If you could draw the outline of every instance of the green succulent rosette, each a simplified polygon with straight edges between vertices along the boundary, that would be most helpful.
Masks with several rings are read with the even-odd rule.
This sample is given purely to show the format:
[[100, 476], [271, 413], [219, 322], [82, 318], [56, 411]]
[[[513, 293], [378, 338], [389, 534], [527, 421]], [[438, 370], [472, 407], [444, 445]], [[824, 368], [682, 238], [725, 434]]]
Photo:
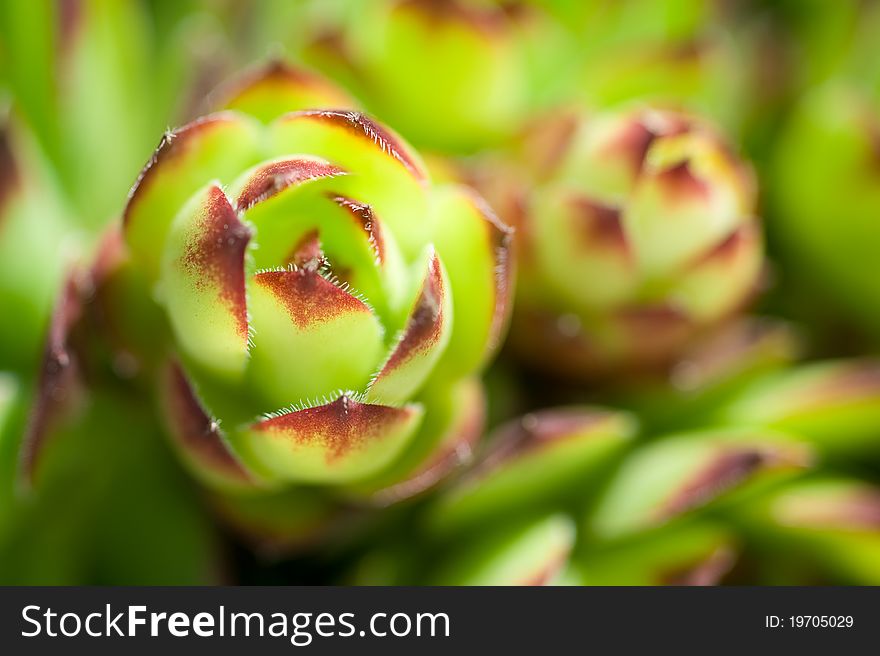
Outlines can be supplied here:
[[[387, 504], [429, 488], [466, 457], [480, 430], [483, 400], [477, 375], [502, 337], [512, 285], [511, 232], [470, 188], [432, 183], [418, 155], [394, 132], [355, 110], [325, 108], [347, 98], [315, 77], [273, 62], [223, 92], [225, 109], [167, 133], [132, 189], [118, 236], [109, 236], [93, 272], [111, 340], [140, 358], [141, 370], [154, 373], [171, 437], [182, 457], [210, 488], [224, 492], [224, 512], [252, 533], [280, 528], [276, 513], [259, 511], [260, 498], [283, 515], [290, 499], [308, 499], [305, 487]], [[149, 318], [151, 331], [132, 325], [130, 308]], [[304, 522], [312, 521], [314, 506], [305, 505]]]
[[594, 116], [565, 115], [542, 122], [524, 141], [520, 154], [505, 158], [508, 174], [485, 173], [488, 193], [507, 220], [518, 227], [521, 270], [511, 341], [513, 348], [529, 364], [573, 378], [667, 365], [697, 336], [714, 328], [741, 308], [756, 289], [763, 262], [761, 226], [755, 216], [755, 185], [749, 168], [711, 127], [690, 116], [646, 107]]

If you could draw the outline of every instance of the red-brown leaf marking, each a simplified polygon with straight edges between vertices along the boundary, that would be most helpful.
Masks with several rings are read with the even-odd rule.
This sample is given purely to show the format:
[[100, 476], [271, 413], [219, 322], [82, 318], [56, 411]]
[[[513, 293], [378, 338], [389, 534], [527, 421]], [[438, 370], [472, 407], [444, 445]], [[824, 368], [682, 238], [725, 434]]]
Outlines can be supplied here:
[[630, 258], [630, 248], [621, 219], [620, 209], [597, 202], [583, 196], [575, 196], [570, 199], [569, 204], [574, 213], [572, 217], [577, 234], [581, 235], [587, 245], [602, 248], [607, 247], [616, 251], [626, 258]]
[[483, 220], [483, 224], [488, 233], [488, 239], [494, 262], [494, 272], [495, 294], [492, 319], [487, 344], [487, 353], [492, 351], [497, 347], [509, 321], [513, 286], [512, 282], [514, 273], [513, 243], [515, 230], [500, 219], [490, 207], [483, 197], [473, 190], [466, 188], [471, 202]]
[[755, 226], [750, 222], [739, 227], [728, 235], [714, 247], [699, 256], [694, 262], [694, 266], [700, 266], [717, 262], [722, 265], [734, 262], [744, 250], [754, 247], [758, 234]]
[[831, 375], [822, 378], [801, 396], [803, 406], [808, 407], [831, 401], [837, 401], [862, 398], [880, 395], [880, 361], [865, 361], [844, 366], [837, 370]]
[[642, 172], [648, 152], [656, 139], [663, 137], [673, 136], [687, 132], [692, 126], [686, 118], [672, 113], [662, 112], [643, 112], [632, 117], [617, 137], [604, 149], [603, 154], [614, 158], [621, 157], [627, 162], [634, 177], [638, 176]]
[[370, 309], [361, 301], [325, 278], [317, 271], [306, 268], [302, 269], [260, 272], [254, 276], [254, 282], [274, 295], [287, 312], [291, 320], [297, 327], [304, 328], [333, 320], [341, 316], [356, 313], [369, 313]]
[[408, 147], [395, 135], [391, 131], [359, 112], [346, 110], [307, 110], [290, 114], [290, 119], [301, 117], [326, 123], [340, 127], [357, 136], [368, 139], [385, 153], [397, 161], [421, 182], [427, 182], [427, 174], [419, 163], [410, 155]]
[[301, 158], [291, 158], [270, 163], [262, 166], [254, 172], [239, 195], [235, 205], [238, 211], [246, 210], [258, 203], [268, 199], [290, 186], [314, 179], [332, 177], [343, 174], [343, 170], [336, 166], [320, 160]]
[[208, 416], [197, 398], [182, 369], [175, 363], [168, 367], [165, 390], [166, 402], [172, 435], [188, 453], [193, 455], [197, 460], [229, 477], [245, 481], [251, 481], [249, 473], [227, 447], [217, 423]]
[[15, 158], [7, 129], [0, 127], [0, 227], [4, 218], [4, 207], [7, 201], [12, 195], [20, 184], [20, 173]]
[[719, 584], [732, 567], [736, 559], [733, 550], [725, 546], [721, 546], [700, 560], [667, 572], [661, 572], [656, 583], [662, 585], [689, 586], [711, 586]]
[[564, 409], [545, 411], [528, 415], [519, 420], [507, 424], [498, 429], [493, 437], [489, 442], [491, 446], [481, 458], [472, 471], [475, 477], [481, 477], [510, 462], [542, 449], [551, 447], [570, 439], [583, 438], [586, 431], [592, 431], [610, 419], [610, 413], [593, 410]]
[[693, 175], [689, 161], [683, 161], [657, 173], [656, 178], [671, 203], [684, 203], [696, 200], [707, 200], [711, 194], [709, 184]]
[[91, 286], [79, 272], [73, 271], [67, 278], [56, 305], [51, 319], [39, 376], [36, 397], [32, 407], [21, 448], [21, 472], [26, 483], [31, 484], [40, 458], [44, 450], [55, 420], [65, 413], [76, 400], [81, 382], [81, 365], [78, 348], [74, 344], [73, 333], [83, 316], [85, 298]]
[[84, 13], [83, 0], [59, 0], [58, 4], [57, 24], [58, 52], [60, 59], [59, 63], [63, 66], [68, 60], [67, 56], [75, 42], [75, 38], [81, 34], [81, 27], [83, 23]]
[[513, 27], [515, 23], [529, 16], [529, 8], [522, 2], [510, 1], [494, 6], [480, 7], [463, 0], [404, 0], [398, 4], [398, 9], [411, 12], [416, 16], [427, 22], [430, 27], [438, 24], [447, 24], [468, 26], [490, 35]]
[[638, 175], [642, 170], [647, 153], [657, 135], [640, 121], [630, 121], [620, 135], [605, 148], [603, 154], [613, 158], [622, 157], [627, 163], [633, 175]]
[[318, 230], [314, 229], [305, 234], [294, 247], [291, 252], [285, 260], [287, 264], [292, 264], [299, 268], [306, 268], [314, 270], [318, 269], [325, 261]]
[[568, 561], [570, 549], [561, 550], [561, 552], [546, 554], [547, 561], [537, 571], [527, 576], [519, 585], [531, 587], [537, 587], [550, 585], [555, 577], [562, 569]]
[[376, 219], [370, 205], [359, 203], [349, 198], [341, 196], [332, 195], [328, 196], [341, 207], [347, 210], [360, 228], [365, 232], [379, 264], [383, 264], [385, 257], [385, 247], [384, 238], [381, 225]]
[[407, 408], [394, 408], [387, 406], [360, 403], [343, 394], [332, 403], [289, 413], [262, 421], [253, 427], [256, 432], [269, 434], [292, 441], [299, 445], [318, 445], [325, 450], [328, 463], [337, 460], [400, 427], [409, 419], [413, 411]]
[[252, 235], [250, 229], [242, 223], [222, 190], [215, 186], [210, 190], [197, 233], [187, 244], [181, 263], [186, 272], [195, 282], [197, 288], [206, 289], [211, 286], [217, 289], [218, 299], [226, 306], [236, 322], [238, 335], [246, 342], [248, 334], [244, 263], [246, 249]]
[[687, 511], [704, 505], [715, 498], [745, 481], [756, 472], [775, 461], [775, 454], [756, 448], [747, 448], [743, 447], [726, 449], [715, 455], [711, 461], [681, 486], [677, 492], [662, 507], [660, 513], [662, 518], [673, 517]]
[[445, 292], [439, 257], [434, 253], [429, 263], [428, 272], [413, 310], [408, 320], [402, 336], [379, 375], [380, 378], [398, 368], [412, 358], [427, 351], [436, 344], [440, 338], [445, 321], [443, 302]]
[[797, 504], [786, 504], [779, 512], [781, 520], [792, 525], [834, 529], [880, 531], [880, 489], [866, 487], [849, 492], [844, 496], [831, 496], [826, 499], [797, 499]]
[[233, 115], [221, 114], [215, 114], [200, 118], [173, 131], [164, 134], [151, 158], [142, 170], [129, 193], [128, 202], [123, 214], [123, 225], [127, 227], [131, 219], [132, 208], [136, 206], [140, 195], [148, 189], [154, 178], [161, 169], [174, 165], [175, 161], [184, 158], [189, 151], [194, 141], [206, 133], [237, 121]]

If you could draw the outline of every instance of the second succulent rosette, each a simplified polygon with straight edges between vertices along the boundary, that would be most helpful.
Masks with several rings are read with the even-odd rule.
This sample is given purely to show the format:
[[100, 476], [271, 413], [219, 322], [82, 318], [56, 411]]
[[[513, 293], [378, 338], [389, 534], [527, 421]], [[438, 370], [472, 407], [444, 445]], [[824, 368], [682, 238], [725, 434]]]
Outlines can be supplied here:
[[763, 261], [762, 233], [755, 215], [755, 186], [751, 171], [711, 126], [690, 115], [647, 107], [591, 116], [572, 114], [546, 120], [525, 137], [523, 153], [506, 158], [505, 165], [514, 169], [514, 174], [482, 173], [503, 216], [519, 227], [522, 270], [512, 334], [513, 345], [524, 359], [545, 369], [575, 377], [653, 367], [670, 362], [690, 341], [739, 309], [756, 288]]
[[422, 491], [462, 459], [480, 432], [483, 400], [476, 377], [503, 332], [511, 286], [510, 231], [468, 187], [433, 185], [418, 155], [390, 129], [351, 109], [299, 109], [312, 103], [344, 102], [318, 79], [275, 64], [229, 90], [226, 110], [197, 120], [166, 135], [133, 188], [122, 220], [122, 240], [106, 242], [97, 277], [111, 300], [104, 299], [104, 314], [118, 314], [113, 304], [152, 304], [163, 318], [146, 337], [123, 318], [111, 322], [127, 347], [143, 342], [168, 365], [159, 373], [162, 403], [175, 444], [202, 479], [226, 491], [284, 492], [292, 485], [331, 487], [389, 502]]

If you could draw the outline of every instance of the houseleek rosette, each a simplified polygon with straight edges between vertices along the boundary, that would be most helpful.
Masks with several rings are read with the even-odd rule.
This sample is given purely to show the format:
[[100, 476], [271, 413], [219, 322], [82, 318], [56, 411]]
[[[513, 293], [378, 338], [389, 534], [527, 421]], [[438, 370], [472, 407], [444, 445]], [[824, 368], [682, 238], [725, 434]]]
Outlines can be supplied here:
[[488, 172], [489, 194], [506, 217], [520, 228], [521, 274], [512, 338], [513, 347], [531, 364], [576, 378], [615, 369], [651, 367], [669, 362], [695, 336], [715, 326], [743, 305], [755, 288], [762, 266], [762, 237], [755, 211], [755, 189], [751, 172], [713, 129], [691, 116], [645, 108], [590, 117], [570, 116], [543, 123], [525, 142], [519, 164], [506, 163], [514, 171], [507, 182]]
[[122, 224], [125, 255], [117, 253], [141, 297], [120, 299], [120, 305], [155, 302], [165, 325], [150, 337], [153, 350], [169, 360], [159, 384], [170, 430], [185, 459], [204, 480], [221, 489], [282, 494], [293, 484], [382, 493], [386, 502], [421, 491], [461, 459], [479, 432], [482, 399], [474, 376], [497, 343], [504, 325], [511, 274], [510, 232], [470, 189], [432, 184], [419, 157], [393, 131], [351, 109], [291, 109], [327, 96], [325, 87], [274, 66], [238, 87], [228, 102], [233, 109], [206, 116], [166, 135], [132, 190]]

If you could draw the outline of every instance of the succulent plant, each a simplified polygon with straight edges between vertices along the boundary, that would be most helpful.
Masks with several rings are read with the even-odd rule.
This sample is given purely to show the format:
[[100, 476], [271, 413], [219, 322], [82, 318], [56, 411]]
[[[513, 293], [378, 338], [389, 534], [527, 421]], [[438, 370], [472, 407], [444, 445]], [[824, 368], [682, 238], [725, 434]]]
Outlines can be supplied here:
[[[418, 551], [429, 554], [395, 575], [402, 581], [427, 568], [423, 561], [444, 553], [442, 571], [491, 573], [519, 543], [515, 536], [549, 517], [584, 517], [564, 556], [554, 557], [554, 576], [540, 579], [543, 584], [607, 585], [713, 585], [723, 580], [751, 545], [739, 513], [760, 505], [783, 485], [809, 471], [817, 460], [811, 442], [799, 436], [758, 427], [697, 430], [645, 440], [645, 433], [638, 437], [633, 419], [629, 414], [592, 407], [565, 407], [535, 412], [498, 429], [489, 438], [469, 471], [446, 487], [426, 512]], [[516, 581], [514, 571], [493, 580]], [[464, 575], [450, 580], [473, 581]]]
[[755, 187], [750, 171], [713, 129], [691, 116], [645, 108], [588, 117], [573, 114], [544, 124], [524, 142], [518, 165], [514, 156], [507, 159], [511, 174], [484, 172], [490, 196], [505, 218], [520, 229], [521, 274], [511, 341], [515, 350], [529, 363], [567, 376], [578, 377], [664, 365], [695, 337], [740, 309], [756, 288], [762, 266], [762, 235], [755, 213]]
[[[476, 375], [500, 340], [512, 287], [511, 232], [470, 188], [432, 184], [417, 154], [394, 132], [355, 110], [299, 107], [342, 97], [307, 75], [274, 63], [236, 85], [224, 97], [228, 107], [166, 134], [132, 189], [119, 231], [110, 232], [92, 272], [97, 293], [86, 315], [102, 310], [108, 340], [139, 360], [140, 372], [157, 380], [160, 401], [176, 448], [205, 483], [225, 494], [225, 512], [253, 528], [262, 521], [256, 497], [290, 515], [290, 486], [311, 485], [346, 496], [388, 503], [428, 488], [464, 458], [481, 430], [482, 398]], [[149, 334], [132, 325], [131, 316], [148, 316]]]

